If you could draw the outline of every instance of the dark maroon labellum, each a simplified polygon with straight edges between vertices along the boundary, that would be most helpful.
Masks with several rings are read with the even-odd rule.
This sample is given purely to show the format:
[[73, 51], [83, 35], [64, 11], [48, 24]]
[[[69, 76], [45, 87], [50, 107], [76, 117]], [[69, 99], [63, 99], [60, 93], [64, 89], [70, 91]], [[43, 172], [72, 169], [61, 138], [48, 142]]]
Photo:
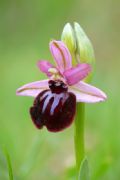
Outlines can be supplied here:
[[37, 128], [41, 129], [44, 126], [46, 126], [49, 131], [53, 132], [57, 132], [62, 130], [70, 126], [74, 119], [74, 117], [76, 110], [76, 97], [73, 93], [69, 92], [68, 93], [68, 88], [66, 84], [59, 80], [53, 81], [54, 80], [50, 80], [49, 83], [49, 87], [50, 89], [42, 91], [35, 99], [34, 102], [33, 107], [30, 108], [30, 111], [31, 117], [33, 121]]

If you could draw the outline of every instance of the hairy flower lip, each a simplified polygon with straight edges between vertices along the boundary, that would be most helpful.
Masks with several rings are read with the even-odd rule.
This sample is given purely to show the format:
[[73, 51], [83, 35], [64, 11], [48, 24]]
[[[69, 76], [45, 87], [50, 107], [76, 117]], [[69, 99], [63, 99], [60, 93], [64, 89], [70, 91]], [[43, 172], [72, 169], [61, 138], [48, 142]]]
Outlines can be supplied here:
[[76, 111], [76, 96], [72, 93], [67, 91], [65, 84], [61, 81], [51, 81], [52, 80], [49, 81], [50, 89], [42, 91], [43, 92], [39, 93], [37, 97], [35, 98], [33, 106], [30, 109], [30, 114], [33, 122], [38, 129], [42, 129], [44, 125], [48, 130], [48, 131], [55, 132], [59, 132], [70, 126], [72, 123], [73, 122]]
[[[50, 43], [50, 50], [54, 58], [56, 63], [56, 67], [47, 61], [46, 60], [42, 60], [37, 63], [38, 66], [41, 71], [47, 75], [49, 79], [52, 79], [53, 78], [53, 74], [48, 70], [51, 68], [55, 68], [58, 72], [59, 76], [55, 76], [54, 74], [54, 78], [56, 78], [60, 77], [68, 86], [68, 90], [69, 92], [73, 92], [76, 96], [77, 102], [96, 103], [96, 102], [105, 101], [107, 98], [106, 94], [99, 89], [82, 81], [89, 73], [91, 71], [91, 67], [90, 65], [85, 63], [83, 64], [79, 64], [75, 67], [72, 67], [72, 59], [69, 51], [65, 44], [61, 41], [52, 40]], [[46, 89], [49, 89], [48, 84], [48, 78], [47, 80], [43, 80], [30, 83], [23, 86], [17, 90], [16, 94], [22, 96], [31, 96], [35, 97], [42, 91]]]

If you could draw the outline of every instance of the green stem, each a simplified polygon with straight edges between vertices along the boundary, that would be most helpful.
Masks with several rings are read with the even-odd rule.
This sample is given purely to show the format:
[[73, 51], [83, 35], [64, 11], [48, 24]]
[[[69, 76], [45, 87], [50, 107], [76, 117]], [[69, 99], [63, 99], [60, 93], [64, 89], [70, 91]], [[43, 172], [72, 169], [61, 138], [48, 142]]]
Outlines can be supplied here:
[[80, 169], [80, 167], [81, 163], [84, 158], [85, 153], [84, 146], [84, 127], [85, 111], [85, 104], [83, 103], [78, 103], [77, 106], [76, 113], [77, 111], [76, 115], [75, 124], [74, 136], [75, 148], [76, 161], [77, 177]]

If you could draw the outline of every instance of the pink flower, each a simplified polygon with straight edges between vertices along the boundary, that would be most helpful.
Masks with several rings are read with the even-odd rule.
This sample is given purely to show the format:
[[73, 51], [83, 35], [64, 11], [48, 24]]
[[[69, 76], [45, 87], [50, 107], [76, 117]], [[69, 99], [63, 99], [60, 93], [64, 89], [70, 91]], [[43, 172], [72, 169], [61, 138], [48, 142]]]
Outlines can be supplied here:
[[76, 102], [94, 103], [106, 100], [106, 94], [99, 89], [82, 81], [91, 71], [91, 66], [85, 63], [81, 64], [77, 64], [74, 68], [72, 65], [72, 60], [71, 55], [68, 49], [62, 41], [56, 41], [54, 40], [50, 42], [50, 50], [56, 63], [56, 67], [47, 61], [45, 60], [40, 60], [38, 63], [38, 68], [44, 73], [48, 76], [48, 79], [34, 82], [24, 85], [17, 90], [17, 95], [24, 96], [31, 96], [35, 97], [34, 105], [31, 107], [30, 112], [33, 121], [38, 128], [42, 128], [45, 125], [49, 131], [55, 132], [60, 131], [69, 126], [73, 121], [75, 113], [76, 107]]

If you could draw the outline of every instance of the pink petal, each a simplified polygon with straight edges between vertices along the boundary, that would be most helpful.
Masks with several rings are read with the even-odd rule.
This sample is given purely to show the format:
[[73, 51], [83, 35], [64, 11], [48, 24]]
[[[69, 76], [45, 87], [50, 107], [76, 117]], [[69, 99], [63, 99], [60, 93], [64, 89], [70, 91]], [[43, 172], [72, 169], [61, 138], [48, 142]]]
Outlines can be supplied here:
[[79, 64], [75, 67], [73, 67], [69, 69], [64, 72], [64, 75], [68, 84], [71, 85], [73, 85], [77, 83], [81, 80], [85, 78], [89, 73], [91, 70], [91, 66], [88, 64], [84, 64], [86, 63], [82, 64]]
[[40, 60], [40, 62], [39, 60], [37, 64], [38, 66], [38, 67], [40, 70], [41, 71], [47, 75], [49, 78], [51, 75], [51, 73], [47, 71], [51, 68], [53, 68], [53, 65], [47, 61], [45, 60]]
[[75, 85], [70, 87], [69, 90], [69, 91], [74, 93], [76, 96], [77, 102], [83, 102], [90, 103], [94, 103], [102, 101], [105, 101], [107, 98], [106, 94], [104, 92], [97, 88], [93, 86], [81, 81], [80, 83], [79, 81], [79, 83]]
[[48, 85], [48, 80], [40, 80], [42, 81], [38, 81], [27, 84], [23, 86], [18, 89], [17, 88], [16, 94], [20, 96], [31, 96], [36, 97], [40, 92], [49, 88]]
[[54, 40], [50, 42], [50, 50], [57, 64], [57, 68], [58, 68], [61, 74], [66, 70], [72, 67], [72, 60], [71, 55], [68, 49], [65, 44], [61, 41], [56, 41]]

